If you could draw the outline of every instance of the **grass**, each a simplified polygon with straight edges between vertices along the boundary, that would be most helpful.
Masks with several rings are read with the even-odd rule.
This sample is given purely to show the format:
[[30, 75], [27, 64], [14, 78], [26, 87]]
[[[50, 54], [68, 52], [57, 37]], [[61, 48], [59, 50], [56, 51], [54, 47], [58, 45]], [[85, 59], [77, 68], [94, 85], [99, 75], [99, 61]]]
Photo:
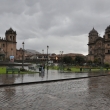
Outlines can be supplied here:
[[[0, 67], [0, 74], [6, 74], [6, 67]], [[30, 73], [36, 73], [38, 72], [31, 71], [25, 70], [27, 71], [20, 71], [20, 74], [24, 74], [28, 73], [32, 74]], [[18, 72], [14, 72], [13, 74], [18, 74]], [[8, 74], [12, 74], [12, 72], [8, 72]]]
[[[64, 69], [65, 72], [68, 72], [68, 70], [67, 69], [69, 68], [71, 70], [71, 72], [81, 72], [80, 70], [80, 68], [85, 68], [85, 67], [80, 67], [80, 66], [65, 66]], [[86, 67], [86, 68], [88, 68], [88, 69], [85, 70], [82, 70], [82, 72], [88, 72], [89, 71], [89, 68], [91, 68], [91, 72], [99, 72], [99, 71], [106, 71], [107, 69], [106, 68], [101, 68], [101, 67], [94, 67], [94, 68], [91, 68], [91, 67]], [[58, 66], [50, 66], [49, 69], [53, 69], [53, 70], [59, 70], [59, 67]], [[107, 70], [110, 71], [110, 69]]]
[[58, 66], [49, 66], [49, 69], [56, 70], [60, 69], [59, 68]]
[[6, 73], [6, 67], [0, 67], [0, 74], [2, 74]]
[[[72, 70], [70, 71], [69, 72], [81, 72], [80, 69], [80, 68], [84, 68], [83, 67], [77, 66], [65, 66], [64, 69], [65, 72], [68, 72], [67, 67], [68, 68]], [[96, 67], [92, 69], [91, 68], [91, 72], [93, 72], [106, 71], [107, 69], [105, 68], [101, 69], [100, 67]], [[30, 73], [28, 74], [35, 73], [40, 73], [38, 72], [30, 71], [26, 70], [28, 71], [20, 71], [20, 74], [25, 74]], [[0, 67], [0, 74], [6, 74], [6, 67]], [[59, 67], [57, 66], [49, 66], [49, 69], [54, 70], [59, 70]], [[87, 72], [90, 70], [85, 70], [83, 71], [82, 69], [82, 72]], [[18, 74], [18, 72], [14, 72], [13, 74]], [[12, 72], [8, 72], [8, 74], [12, 74]], [[108, 69], [108, 71], [110, 71], [110, 69]]]

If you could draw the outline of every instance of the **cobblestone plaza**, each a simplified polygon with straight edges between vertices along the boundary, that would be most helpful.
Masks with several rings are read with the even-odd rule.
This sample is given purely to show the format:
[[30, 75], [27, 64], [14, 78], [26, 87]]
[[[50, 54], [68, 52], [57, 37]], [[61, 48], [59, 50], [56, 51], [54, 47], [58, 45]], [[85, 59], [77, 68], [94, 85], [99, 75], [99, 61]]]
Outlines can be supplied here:
[[12, 86], [6, 87], [1, 87], [0, 90], [0, 110], [110, 110], [110, 87], [109, 89], [110, 81], [110, 77], [109, 75], [107, 76], [102, 76], [89, 78], [83, 79], [74, 80], [64, 81], [54, 82], [48, 83], [38, 84], [19, 86], [10, 87]]

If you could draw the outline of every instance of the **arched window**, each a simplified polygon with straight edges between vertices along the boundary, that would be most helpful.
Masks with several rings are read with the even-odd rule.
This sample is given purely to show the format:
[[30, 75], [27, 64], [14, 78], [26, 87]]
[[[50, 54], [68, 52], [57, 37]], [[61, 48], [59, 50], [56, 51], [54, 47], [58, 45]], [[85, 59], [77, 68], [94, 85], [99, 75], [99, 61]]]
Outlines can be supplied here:
[[3, 47], [5, 47], [5, 44], [3, 44]]
[[106, 44], [109, 46], [110, 46], [110, 44]]
[[108, 53], [110, 53], [110, 50], [108, 50]]
[[110, 38], [110, 34], [108, 34], [108, 38]]
[[10, 36], [10, 40], [12, 40], [12, 36]]

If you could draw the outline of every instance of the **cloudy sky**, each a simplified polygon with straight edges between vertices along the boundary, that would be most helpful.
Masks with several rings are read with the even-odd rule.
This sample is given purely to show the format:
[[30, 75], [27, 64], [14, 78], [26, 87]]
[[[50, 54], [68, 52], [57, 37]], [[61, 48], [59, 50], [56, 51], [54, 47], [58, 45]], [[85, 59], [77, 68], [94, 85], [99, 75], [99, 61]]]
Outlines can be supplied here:
[[87, 47], [88, 39], [88, 33], [92, 30], [93, 26], [98, 32], [101, 36], [103, 36], [106, 28], [110, 23], [110, 1], [108, 0], [0, 0], [0, 35], [1, 37], [5, 37], [5, 31], [9, 29], [11, 26], [17, 33], [17, 49], [18, 49], [23, 46], [22, 45], [23, 40], [25, 43], [25, 49], [31, 49], [36, 50], [41, 53], [43, 49], [45, 54], [46, 52], [47, 44], [49, 47], [49, 53], [54, 53], [59, 54], [60, 51], [64, 51], [64, 53], [80, 53], [86, 55], [88, 54], [88, 45]]

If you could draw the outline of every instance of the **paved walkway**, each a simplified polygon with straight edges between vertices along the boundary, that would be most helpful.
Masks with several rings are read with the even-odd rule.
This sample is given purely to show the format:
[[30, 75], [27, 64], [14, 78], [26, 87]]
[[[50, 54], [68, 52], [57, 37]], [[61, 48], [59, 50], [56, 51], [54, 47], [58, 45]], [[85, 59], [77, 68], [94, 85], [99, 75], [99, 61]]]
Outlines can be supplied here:
[[73, 80], [49, 83], [37, 84], [20, 86], [10, 87], [4, 87], [0, 88], [0, 110], [110, 110], [110, 76], [101, 76], [99, 77], [95, 77], [83, 79]]

